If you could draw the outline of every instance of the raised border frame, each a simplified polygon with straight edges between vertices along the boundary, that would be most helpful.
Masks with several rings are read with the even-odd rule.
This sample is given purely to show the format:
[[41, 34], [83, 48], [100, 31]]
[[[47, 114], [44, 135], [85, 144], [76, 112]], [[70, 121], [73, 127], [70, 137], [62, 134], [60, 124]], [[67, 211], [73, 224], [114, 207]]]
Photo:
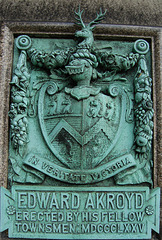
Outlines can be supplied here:
[[[9, 82], [11, 81], [12, 69], [13, 55], [14, 37], [22, 34], [26, 34], [30, 36], [43, 37], [66, 37], [68, 38], [73, 37], [76, 27], [73, 23], [42, 22], [6, 22], [8, 21], [2, 23], [0, 41], [0, 185], [6, 188], [7, 186], [8, 157], [8, 143], [9, 121], [8, 115], [10, 98], [10, 87]], [[149, 27], [117, 25], [100, 24], [93, 33], [96, 39], [125, 39], [133, 39], [142, 38], [151, 40], [152, 62], [153, 93], [154, 119], [153, 151], [154, 168], [153, 173], [154, 187], [162, 187], [162, 116], [162, 67], [162, 29], [157, 27]], [[7, 233], [3, 232], [0, 236], [0, 240], [8, 240]], [[160, 239], [160, 233], [159, 235], [153, 236], [152, 239]], [[162, 206], [161, 208], [161, 233], [162, 235]]]

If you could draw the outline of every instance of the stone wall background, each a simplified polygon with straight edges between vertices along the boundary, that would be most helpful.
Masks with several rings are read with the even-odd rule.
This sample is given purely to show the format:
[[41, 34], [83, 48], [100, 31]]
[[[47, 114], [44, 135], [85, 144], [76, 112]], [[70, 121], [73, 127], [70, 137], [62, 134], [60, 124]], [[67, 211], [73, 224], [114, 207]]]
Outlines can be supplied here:
[[111, 24], [118, 24], [152, 26], [162, 26], [162, 6], [162, 0], [79, 0], [16, 0], [1, 0], [0, 15], [0, 20], [15, 21], [44, 21], [67, 22], [73, 22], [74, 20], [72, 12], [77, 9], [79, 5], [86, 10], [85, 13], [84, 19], [87, 19], [87, 21], [92, 18], [94, 13], [101, 7], [103, 9], [108, 9], [108, 14], [106, 15], [105, 22]]
[[[11, 31], [18, 33], [39, 31], [39, 28], [45, 32], [48, 25], [48, 31], [52, 31], [53, 26], [62, 22], [74, 23], [74, 11], [78, 9], [80, 3], [81, 9], [85, 9], [84, 17], [84, 21], [87, 22], [91, 21], [100, 7], [104, 10], [107, 9], [108, 11], [105, 19], [102, 23], [110, 24], [110, 31], [120, 32], [125, 34], [126, 30], [122, 30], [128, 28], [130, 33], [133, 35], [138, 32], [138, 25], [139, 27], [139, 35], [145, 36], [145, 28], [147, 31], [147, 37], [150, 28], [150, 36], [156, 35], [158, 31], [158, 36], [155, 43], [156, 48], [155, 55], [156, 62], [153, 63], [155, 67], [155, 77], [156, 83], [153, 90], [154, 94], [155, 110], [155, 119], [154, 146], [156, 159], [154, 175], [156, 186], [162, 187], [162, 78], [162, 27], [162, 0], [79, 0], [0, 0], [0, 83], [0, 185], [6, 187], [7, 179], [7, 166], [6, 162], [8, 149], [8, 145], [7, 141], [8, 137], [8, 117], [9, 95], [9, 84], [11, 76], [12, 56], [12, 51], [13, 37]], [[1, 233], [0, 238], [2, 240], [8, 239], [6, 233]], [[159, 239], [162, 234], [162, 220], [161, 222], [161, 233], [158, 237], [156, 234], [152, 239]], [[135, 26], [132, 30], [130, 25]], [[24, 26], [26, 30], [24, 32]]]

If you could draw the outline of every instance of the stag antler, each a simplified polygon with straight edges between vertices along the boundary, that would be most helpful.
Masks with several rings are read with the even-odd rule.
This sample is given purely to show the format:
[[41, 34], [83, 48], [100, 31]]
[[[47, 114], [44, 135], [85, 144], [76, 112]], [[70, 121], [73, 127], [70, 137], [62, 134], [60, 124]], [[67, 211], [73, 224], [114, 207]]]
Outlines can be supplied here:
[[103, 20], [107, 11], [106, 9], [104, 13], [102, 13], [102, 9], [100, 7], [100, 10], [99, 15], [97, 12], [97, 17], [91, 22], [88, 24], [88, 28], [92, 29], [96, 26], [93, 26], [99, 24], [101, 20]]
[[76, 24], [81, 25], [84, 29], [85, 27], [85, 25], [82, 19], [82, 14], [84, 11], [85, 10], [80, 11], [80, 5], [79, 8], [78, 12], [75, 11], [75, 14], [78, 16], [74, 18], [79, 22], [76, 22]]

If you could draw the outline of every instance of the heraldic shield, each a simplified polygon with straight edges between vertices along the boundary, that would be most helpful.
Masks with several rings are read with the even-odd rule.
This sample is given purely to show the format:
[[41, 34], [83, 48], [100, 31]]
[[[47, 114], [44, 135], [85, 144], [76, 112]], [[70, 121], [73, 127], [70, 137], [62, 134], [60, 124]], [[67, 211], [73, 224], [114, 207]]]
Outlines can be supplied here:
[[38, 104], [38, 112], [40, 125], [42, 133], [47, 144], [51, 151], [64, 167], [75, 170], [88, 170], [96, 168], [111, 161], [110, 153], [116, 145], [117, 142], [121, 134], [126, 111], [126, 100], [124, 94], [120, 94], [119, 87], [111, 85], [110, 90], [111, 94], [107, 95], [100, 92], [100, 88], [91, 86], [87, 87], [76, 87], [72, 89], [66, 87], [63, 91], [56, 92], [56, 86], [55, 82], [49, 81], [43, 86], [40, 92]]

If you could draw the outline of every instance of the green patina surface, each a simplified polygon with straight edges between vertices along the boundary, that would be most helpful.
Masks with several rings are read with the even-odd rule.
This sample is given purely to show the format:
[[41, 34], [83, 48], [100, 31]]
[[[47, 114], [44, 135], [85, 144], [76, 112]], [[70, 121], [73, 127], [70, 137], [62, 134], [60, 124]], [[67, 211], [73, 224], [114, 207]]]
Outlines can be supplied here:
[[5, 202], [2, 209], [3, 219], [1, 230], [9, 228], [9, 237], [22, 238], [37, 238], [60, 239], [143, 239], [147, 239], [151, 238], [151, 229], [158, 231], [159, 223], [157, 220], [159, 217], [159, 200], [160, 189], [151, 190], [151, 192], [148, 187], [123, 187], [97, 188], [93, 187], [89, 188], [73, 187], [54, 187], [32, 186], [14, 186], [11, 193], [2, 187], [1, 194]]
[[[142, 239], [151, 237], [151, 228], [158, 232], [159, 216], [159, 190], [154, 190], [149, 198], [149, 187], [152, 187], [152, 147], [153, 121], [151, 63], [151, 54], [148, 42], [142, 39], [117, 40], [94, 40], [93, 31], [95, 27], [104, 17], [107, 12], [100, 11], [92, 22], [85, 25], [82, 19], [82, 10], [75, 13], [78, 24], [83, 28], [75, 33], [76, 39], [38, 38], [21, 35], [15, 39], [13, 73], [11, 84], [10, 129], [8, 187], [11, 188], [13, 204], [6, 205], [7, 213], [2, 211], [7, 223], [9, 215], [12, 215], [12, 222], [9, 226], [9, 237], [50, 238], [87, 238], [128, 239], [135, 238]], [[56, 223], [52, 224], [51, 219], [46, 220], [43, 211], [51, 212], [50, 204], [55, 205], [55, 210], [50, 214], [56, 215]], [[53, 191], [59, 197], [42, 210], [41, 204], [47, 204], [49, 198], [53, 195]], [[107, 206], [106, 192], [111, 195], [115, 200], [109, 199], [111, 205], [115, 204], [111, 211]], [[103, 189], [97, 188], [91, 189], [92, 183], [108, 187]], [[92, 197], [89, 200], [90, 208], [85, 209], [87, 194]], [[63, 221], [59, 223], [58, 214], [63, 214]], [[66, 199], [60, 200], [60, 194], [68, 195]], [[81, 202], [77, 209], [71, 205], [79, 204], [77, 200]], [[83, 221], [82, 216], [87, 214], [87, 220]], [[105, 217], [101, 220], [102, 214], [106, 209]], [[132, 201], [133, 206], [131, 210], [128, 204]], [[27, 212], [25, 217], [21, 216], [23, 211]], [[18, 200], [19, 191], [23, 193]], [[38, 212], [43, 220], [39, 221]], [[67, 215], [71, 220], [67, 224]], [[132, 185], [131, 189], [124, 185]], [[1, 232], [5, 228], [2, 223]], [[14, 209], [12, 214], [7, 211]], [[124, 220], [123, 214], [125, 214], [127, 220]], [[138, 188], [135, 184], [141, 184]], [[138, 204], [142, 206], [138, 210]], [[63, 187], [57, 188], [58, 184]], [[144, 183], [147, 188], [142, 187]], [[4, 193], [2, 188], [2, 198]], [[63, 204], [61, 209], [59, 204]]]

